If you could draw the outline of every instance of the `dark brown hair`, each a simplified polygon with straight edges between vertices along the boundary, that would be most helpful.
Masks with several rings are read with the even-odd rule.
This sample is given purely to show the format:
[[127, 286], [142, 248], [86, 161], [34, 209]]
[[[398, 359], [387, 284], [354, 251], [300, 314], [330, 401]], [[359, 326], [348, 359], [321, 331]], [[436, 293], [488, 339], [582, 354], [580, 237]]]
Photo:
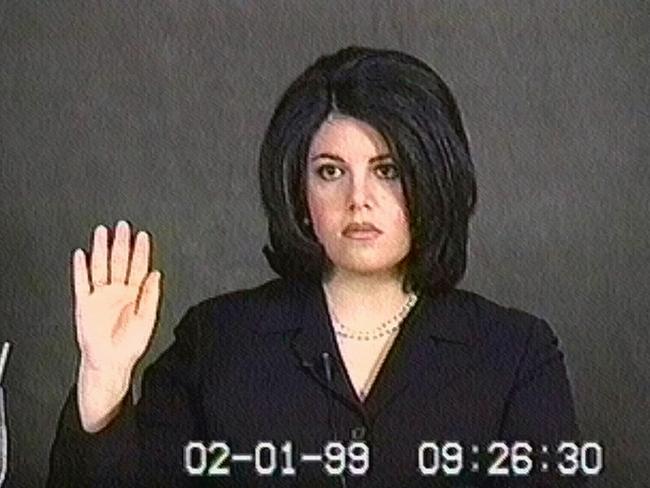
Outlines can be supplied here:
[[306, 200], [306, 163], [309, 146], [315, 133], [330, 113], [346, 115], [368, 123], [384, 137], [399, 166], [410, 218], [411, 250], [405, 261], [405, 289], [436, 294], [453, 288], [465, 273], [469, 219], [476, 205], [476, 185], [473, 165], [459, 110], [449, 88], [431, 68], [419, 59], [398, 51], [374, 49], [354, 46], [321, 57], [292, 83], [280, 99], [266, 132], [260, 151], [259, 172], [262, 199], [268, 222], [270, 242], [263, 251], [272, 269], [283, 277], [320, 278], [332, 265], [310, 227], [303, 224], [303, 219], [309, 215]]

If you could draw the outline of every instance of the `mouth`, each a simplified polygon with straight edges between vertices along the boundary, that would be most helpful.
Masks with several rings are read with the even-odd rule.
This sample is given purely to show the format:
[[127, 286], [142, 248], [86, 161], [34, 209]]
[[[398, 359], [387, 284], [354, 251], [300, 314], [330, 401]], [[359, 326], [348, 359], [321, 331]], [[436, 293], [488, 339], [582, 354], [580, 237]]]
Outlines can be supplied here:
[[352, 223], [345, 227], [342, 233], [344, 237], [356, 240], [372, 240], [376, 238], [382, 234], [382, 231], [373, 225], [364, 221], [363, 223]]

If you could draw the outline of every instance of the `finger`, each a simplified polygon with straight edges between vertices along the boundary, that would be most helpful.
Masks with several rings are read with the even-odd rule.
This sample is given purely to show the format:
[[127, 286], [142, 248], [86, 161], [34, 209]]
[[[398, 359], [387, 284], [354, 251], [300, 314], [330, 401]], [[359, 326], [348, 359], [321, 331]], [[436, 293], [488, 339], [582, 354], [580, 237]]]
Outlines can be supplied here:
[[125, 283], [129, 262], [131, 242], [131, 233], [129, 224], [125, 220], [120, 220], [117, 224], [115, 230], [115, 235], [111, 249], [110, 272], [110, 283]]
[[73, 270], [73, 287], [76, 301], [78, 302], [90, 294], [90, 289], [87, 264], [85, 252], [81, 249], [75, 249], [72, 260]]
[[105, 226], [100, 225], [96, 227], [94, 234], [91, 258], [91, 280], [93, 288], [104, 285], [108, 283], [108, 269], [107, 246], [107, 230]]
[[140, 287], [149, 270], [150, 240], [148, 233], [141, 231], [136, 235], [128, 282], [128, 284]]
[[155, 317], [157, 309], [160, 292], [160, 283], [161, 273], [158, 271], [152, 271], [146, 278], [136, 312], [137, 315], [149, 317]]

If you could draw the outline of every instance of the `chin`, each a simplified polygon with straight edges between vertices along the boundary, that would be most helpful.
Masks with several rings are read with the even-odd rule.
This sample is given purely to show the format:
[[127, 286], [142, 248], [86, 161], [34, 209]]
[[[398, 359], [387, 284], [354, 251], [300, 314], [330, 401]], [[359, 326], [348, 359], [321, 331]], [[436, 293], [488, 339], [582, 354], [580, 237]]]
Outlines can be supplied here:
[[369, 275], [379, 273], [386, 273], [398, 266], [400, 261], [383, 261], [360, 259], [355, 259], [333, 260], [335, 267], [339, 268], [348, 272], [365, 275]]

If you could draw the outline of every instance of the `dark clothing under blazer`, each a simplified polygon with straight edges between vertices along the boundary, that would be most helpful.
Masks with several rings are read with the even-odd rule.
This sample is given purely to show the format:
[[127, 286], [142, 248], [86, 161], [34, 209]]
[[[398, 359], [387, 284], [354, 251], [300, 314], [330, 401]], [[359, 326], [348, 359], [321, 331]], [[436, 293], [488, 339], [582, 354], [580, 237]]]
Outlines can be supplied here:
[[[175, 342], [144, 373], [141, 398], [135, 407], [129, 394], [120, 413], [101, 433], [89, 434], [80, 429], [75, 386], [71, 388], [62, 412], [50, 456], [48, 487], [78, 486], [91, 487], [280, 486], [323, 487], [516, 486], [572, 486], [574, 477], [540, 476], [536, 465], [528, 476], [517, 478], [489, 478], [471, 471], [471, 462], [478, 462], [482, 474], [500, 453], [484, 454], [491, 441], [543, 443], [553, 447], [563, 440], [579, 440], [570, 386], [556, 336], [546, 322], [519, 310], [502, 306], [471, 292], [457, 289], [438, 297], [422, 296], [407, 316], [365, 403], [359, 401], [344, 368], [329, 319], [325, 297], [319, 282], [276, 279], [253, 289], [233, 292], [208, 299], [189, 309], [175, 330]], [[226, 441], [231, 453], [253, 453], [257, 442], [272, 441], [278, 450], [278, 466], [284, 465], [280, 452], [283, 441], [291, 441], [297, 476], [271, 477], [257, 475], [251, 462], [230, 462], [230, 477], [190, 477], [184, 470], [184, 447], [190, 441]], [[364, 476], [327, 476], [319, 463], [296, 461], [302, 453], [321, 453], [327, 441], [334, 439], [365, 441], [370, 447], [370, 468]], [[425, 441], [443, 442], [456, 441], [464, 445], [464, 468], [460, 475], [427, 477], [418, 472], [418, 446]], [[470, 444], [479, 444], [482, 453], [472, 454]], [[219, 450], [207, 456], [208, 464], [219, 457]], [[329, 368], [323, 352], [331, 357]]]

